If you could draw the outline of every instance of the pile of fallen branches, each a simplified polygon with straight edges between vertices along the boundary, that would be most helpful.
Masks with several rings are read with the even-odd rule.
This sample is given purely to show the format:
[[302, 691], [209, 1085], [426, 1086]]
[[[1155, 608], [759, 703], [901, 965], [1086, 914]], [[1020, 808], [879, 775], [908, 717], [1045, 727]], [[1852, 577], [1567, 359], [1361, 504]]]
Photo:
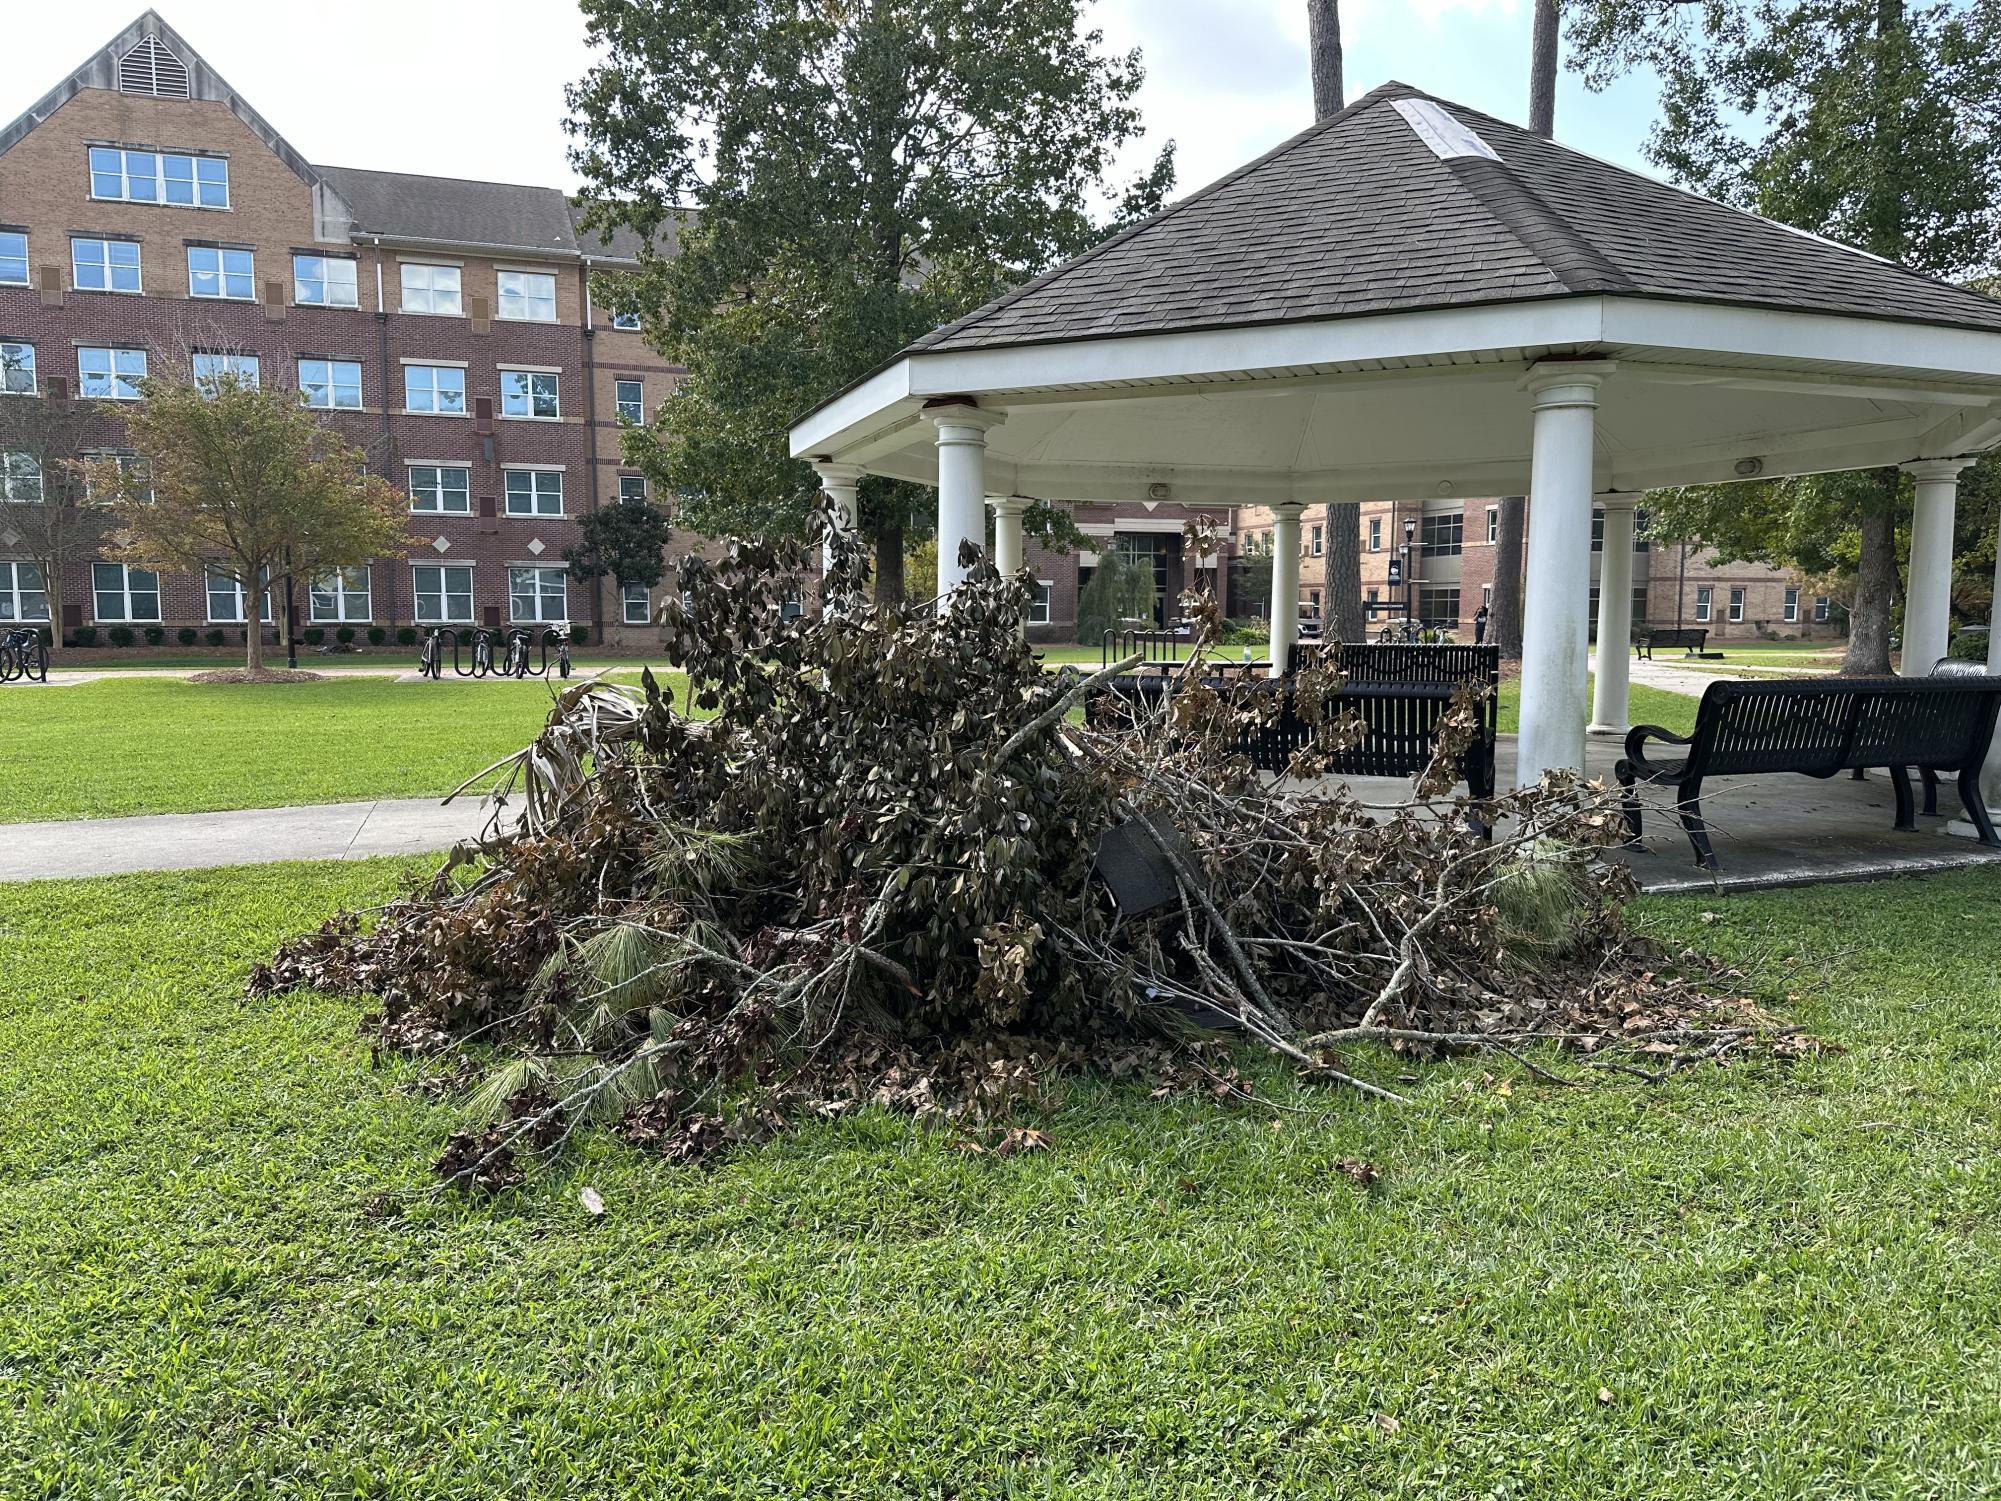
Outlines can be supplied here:
[[[1319, 737], [1283, 778], [1258, 774], [1240, 750], [1277, 699], [1208, 659], [1214, 605], [1190, 598], [1200, 637], [1174, 693], [1081, 720], [1094, 675], [1044, 671], [1022, 636], [1031, 587], [979, 561], [946, 610], [870, 603], [859, 549], [838, 538], [817, 616], [785, 609], [811, 583], [800, 543], [734, 543], [720, 559], [686, 558], [661, 620], [668, 659], [687, 672], [693, 701], [680, 704], [648, 673], [639, 692], [588, 681], [562, 691], [537, 741], [486, 772], [496, 813], [484, 839], [367, 922], [350, 914], [287, 946], [251, 979], [254, 996], [307, 987], [374, 997], [379, 1046], [447, 1056], [478, 1117], [438, 1165], [448, 1177], [494, 1189], [595, 1121], [679, 1159], [698, 1160], [799, 1118], [868, 1103], [995, 1122], [1072, 1068], [1142, 1069], [1172, 1080], [1234, 1078], [1216, 1034], [1240, 1033], [1324, 1079], [1395, 1097], [1342, 1054], [1363, 1041], [1421, 1053], [1554, 1041], [1655, 1072], [1758, 1033], [1764, 1018], [1706, 995], [1621, 924], [1622, 874], [1590, 853], [1622, 836], [1616, 806], [1603, 789], [1559, 779], [1476, 806], [1452, 792], [1477, 705], [1464, 696], [1449, 715], [1433, 766], [1400, 801], [1364, 806], [1315, 764], [1356, 732], [1332, 668], [1302, 676], [1295, 703]], [[1113, 845], [1153, 874], [1160, 898], [1120, 906], [1101, 868]]]

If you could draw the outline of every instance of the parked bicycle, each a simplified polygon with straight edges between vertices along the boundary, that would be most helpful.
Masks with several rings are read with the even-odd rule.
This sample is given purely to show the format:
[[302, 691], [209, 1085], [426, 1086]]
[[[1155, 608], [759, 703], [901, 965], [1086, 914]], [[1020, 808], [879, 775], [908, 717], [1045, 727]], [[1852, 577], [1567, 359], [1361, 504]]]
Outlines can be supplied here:
[[32, 627], [17, 627], [6, 631], [0, 638], [0, 683], [23, 679], [27, 681], [47, 682], [48, 669], [47, 651], [39, 629]]
[[498, 631], [486, 628], [474, 628], [470, 640], [470, 663], [462, 662], [459, 651], [460, 640], [455, 632], [448, 632], [453, 636], [452, 659], [455, 674], [462, 677], [482, 678], [495, 672], [494, 645]]
[[[508, 631], [501, 676], [518, 679], [547, 676], [553, 666], [561, 678], [567, 679], [571, 673], [567, 625], [546, 629], [540, 639], [540, 663], [531, 665], [532, 630], [517, 626]], [[549, 649], [552, 643], [556, 645], [556, 661], [551, 663]]]
[[441, 637], [451, 636], [453, 653], [456, 658], [456, 634], [448, 629], [444, 630], [434, 629], [428, 633], [421, 646], [418, 666], [420, 675], [435, 681], [441, 678], [443, 645]]
[[1423, 627], [1413, 619], [1407, 618], [1389, 621], [1375, 637], [1377, 644], [1419, 644], [1423, 636]]

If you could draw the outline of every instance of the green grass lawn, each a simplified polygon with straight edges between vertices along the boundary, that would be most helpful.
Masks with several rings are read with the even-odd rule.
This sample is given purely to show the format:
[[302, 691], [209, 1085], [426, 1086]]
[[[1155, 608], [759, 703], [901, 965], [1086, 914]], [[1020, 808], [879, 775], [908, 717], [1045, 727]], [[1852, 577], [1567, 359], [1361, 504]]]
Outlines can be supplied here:
[[59, 688], [8, 689], [0, 748], [0, 823], [440, 795], [485, 765], [532, 739], [549, 711], [550, 687], [543, 681], [406, 683], [377, 678], [332, 679], [312, 684], [198, 686], [178, 679], [126, 678]]
[[[1411, 1109], [1305, 1088], [1266, 1068], [1259, 1085], [1298, 1114], [1146, 1098], [1143, 1086], [1078, 1086], [1046, 1122], [1056, 1150], [1010, 1160], [964, 1156], [941, 1135], [874, 1114], [819, 1125], [713, 1170], [679, 1169], [599, 1141], [569, 1174], [494, 1206], [425, 1192], [449, 1114], [403, 1090], [405, 1066], [372, 1072], [353, 1004], [309, 997], [253, 1006], [240, 999], [243, 966], [332, 907], [388, 891], [395, 867], [381, 862], [53, 883], [10, 890], [0, 945], [0, 1496], [31, 1498], [123, 1496], [636, 1497], [1978, 1497], [2001, 1488], [2001, 1042], [2001, 893], [1990, 875], [1647, 905], [1649, 927], [1716, 948], [1846, 1052], [1707, 1072], [1658, 1089], [1612, 1077], [1581, 1091], [1541, 1085], [1509, 1063], [1362, 1064], [1413, 1076]], [[1379, 1181], [1359, 1190], [1336, 1167], [1347, 1156], [1376, 1164]], [[609, 1205], [599, 1222], [577, 1205], [586, 1184]]]

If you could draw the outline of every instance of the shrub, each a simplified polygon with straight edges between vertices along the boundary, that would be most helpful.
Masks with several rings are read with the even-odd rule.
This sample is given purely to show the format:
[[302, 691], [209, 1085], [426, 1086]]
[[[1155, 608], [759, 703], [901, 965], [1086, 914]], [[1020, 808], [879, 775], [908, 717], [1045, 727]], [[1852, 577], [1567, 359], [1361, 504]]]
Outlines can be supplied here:
[[165, 638], [165, 629], [159, 625], [148, 625], [143, 628], [142, 634], [144, 639], [149, 646], [158, 646], [162, 644]]
[[96, 643], [96, 628], [88, 626], [82, 626], [74, 629], [71, 635], [71, 644], [77, 647], [85, 648], [94, 647]]
[[367, 631], [367, 639], [371, 645], [378, 646], [385, 644], [387, 637], [387, 630], [381, 626], [370, 626]]
[[302, 633], [302, 639], [306, 644], [317, 647], [325, 641], [325, 631], [321, 628], [316, 626], [305, 629]]
[[1270, 629], [1268, 617], [1248, 617], [1243, 619], [1227, 621], [1218, 636], [1218, 645], [1264, 645], [1270, 642]]
[[570, 627], [569, 638], [572, 644], [583, 644], [588, 638], [588, 627], [584, 625], [574, 625]]
[[45, 649], [54, 645], [54, 634], [49, 626], [41, 626], [38, 631], [38, 635], [40, 642]]
[[182, 646], [194, 646], [199, 639], [199, 633], [195, 628], [188, 626], [183, 626], [176, 632], [176, 639]]
[[1969, 627], [1962, 629], [1952, 637], [1947, 656], [1957, 660], [1985, 662], [1988, 656], [1989, 630], [1985, 627]]
[[396, 638], [399, 645], [412, 646], [417, 644], [419, 637], [419, 632], [413, 627], [408, 626], [397, 629]]
[[335, 632], [335, 639], [343, 645], [349, 645], [355, 640], [356, 634], [354, 628], [347, 626], [340, 626]]
[[130, 626], [118, 625], [110, 628], [108, 632], [108, 640], [112, 646], [120, 648], [130, 647], [134, 643], [135, 635]]
[[206, 632], [205, 637], [207, 644], [213, 647], [221, 647], [227, 642], [227, 634], [221, 628], [211, 628]]

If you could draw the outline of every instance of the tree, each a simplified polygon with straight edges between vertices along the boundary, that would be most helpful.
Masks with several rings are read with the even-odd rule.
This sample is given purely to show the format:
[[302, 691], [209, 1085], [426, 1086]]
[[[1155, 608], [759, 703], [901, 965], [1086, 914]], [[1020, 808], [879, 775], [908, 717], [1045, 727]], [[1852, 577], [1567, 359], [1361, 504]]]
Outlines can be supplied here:
[[[1583, 0], [1573, 6], [1569, 35], [1588, 85], [1597, 89], [1636, 67], [1651, 69], [1662, 79], [1662, 113], [1646, 146], [1649, 157], [1684, 185], [1937, 276], [1965, 279], [1994, 273], [2001, 232], [2001, 83], [2001, 7], [1992, 0], [1708, 0], [1698, 8], [1663, 0]], [[1910, 488], [1895, 468], [1677, 495], [1673, 503], [1680, 519], [1728, 554], [1802, 567], [1795, 545], [1815, 524], [1853, 542], [1851, 632], [1843, 671], [1868, 674], [1888, 672], [1890, 619], [1897, 585], [1897, 536]], [[1738, 506], [1770, 523], [1758, 534], [1730, 521]]]
[[1343, 53], [1338, 0], [1307, 0], [1312, 84], [1316, 119], [1325, 119], [1344, 108]]
[[1151, 621], [1156, 603], [1154, 572], [1115, 546], [1102, 553], [1091, 580], [1081, 589], [1077, 607], [1079, 641], [1087, 643], [1101, 638], [1107, 632], [1124, 628], [1129, 621]]
[[[626, 458], [687, 497], [680, 519], [702, 533], [799, 534], [816, 481], [809, 467], [787, 455], [788, 424], [929, 331], [1097, 241], [1108, 229], [1093, 209], [1110, 192], [1115, 155], [1142, 131], [1132, 99], [1144, 75], [1138, 55], [1103, 56], [1098, 32], [1082, 29], [1083, 0], [582, 0], [588, 38], [603, 58], [568, 94], [592, 226], [637, 232], [642, 266], [617, 295], [622, 306], [646, 313], [653, 344], [687, 370], [654, 426], [626, 433]], [[877, 542], [885, 584], [900, 573], [901, 535], [925, 525], [911, 487], [864, 484], [861, 521]], [[1157, 208], [1172, 180], [1172, 144], [1125, 189], [1113, 225]], [[677, 250], [658, 248], [672, 230]]]
[[116, 557], [133, 565], [230, 578], [240, 586], [246, 605], [246, 669], [254, 674], [263, 668], [263, 642], [253, 602], [270, 581], [289, 571], [313, 577], [409, 553], [408, 498], [364, 467], [365, 455], [302, 405], [296, 392], [252, 384], [228, 374], [200, 380], [156, 378], [141, 382], [141, 400], [124, 415], [130, 440], [147, 461], [143, 474], [105, 463], [92, 467], [92, 487], [114, 496], [111, 518], [120, 535]]
[[8, 505], [0, 519], [18, 537], [10, 549], [33, 564], [41, 575], [47, 595], [52, 632], [60, 639], [64, 583], [69, 571], [98, 556], [109, 518], [101, 497], [93, 498], [88, 486], [86, 456], [101, 420], [95, 403], [78, 399], [66, 389], [35, 395], [13, 395], [0, 400], [0, 461], [6, 464], [5, 489], [8, 498], [29, 503]]
[[609, 576], [620, 586], [637, 584], [652, 589], [665, 572], [664, 550], [672, 534], [667, 516], [649, 500], [623, 500], [588, 513], [579, 520], [580, 542], [564, 549], [563, 555], [573, 575], [586, 582]]

